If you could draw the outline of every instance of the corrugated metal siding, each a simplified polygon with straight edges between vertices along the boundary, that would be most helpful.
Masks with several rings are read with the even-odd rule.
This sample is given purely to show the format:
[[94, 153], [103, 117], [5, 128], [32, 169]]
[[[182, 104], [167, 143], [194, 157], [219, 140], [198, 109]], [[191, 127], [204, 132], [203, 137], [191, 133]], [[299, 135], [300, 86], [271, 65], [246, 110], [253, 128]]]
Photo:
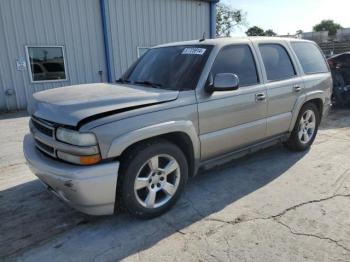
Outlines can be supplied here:
[[[106, 80], [106, 73], [101, 25], [101, 20], [98, 0], [0, 0], [0, 107], [0, 111], [6, 110], [25, 109], [32, 93], [51, 88], [73, 84], [95, 82], [100, 82], [100, 77], [97, 71], [102, 70]], [[26, 59], [25, 45], [63, 45], [65, 49], [68, 81], [44, 83], [30, 83], [29, 71], [16, 71], [16, 58]], [[5, 96], [5, 89], [15, 89], [15, 95]]]
[[209, 18], [209, 2], [186, 0], [109, 0], [106, 7], [109, 23], [107, 23], [109, 38], [109, 42], [111, 49], [111, 58], [112, 76], [113, 80], [118, 79], [123, 72], [137, 59], [137, 47], [151, 47], [163, 43], [196, 39], [200, 39], [205, 31], [207, 37], [209, 37], [209, 29], [210, 25]]
[[[100, 77], [97, 72], [102, 69], [104, 82], [107, 78], [104, 52], [103, 37], [99, 0], [0, 0], [0, 111], [8, 110], [25, 109], [34, 92], [67, 85], [83, 83], [100, 82]], [[137, 58], [137, 47], [149, 47], [159, 44], [169, 42], [195, 39], [199, 39], [204, 31], [209, 38], [209, 2], [190, 0], [106, 0], [107, 21], [112, 71], [112, 80], [117, 79]], [[26, 60], [25, 45], [64, 45], [68, 77], [68, 81], [44, 83], [31, 83], [27, 65], [27, 71], [16, 71], [16, 59], [20, 58]], [[5, 97], [5, 89], [15, 89], [15, 95]]]

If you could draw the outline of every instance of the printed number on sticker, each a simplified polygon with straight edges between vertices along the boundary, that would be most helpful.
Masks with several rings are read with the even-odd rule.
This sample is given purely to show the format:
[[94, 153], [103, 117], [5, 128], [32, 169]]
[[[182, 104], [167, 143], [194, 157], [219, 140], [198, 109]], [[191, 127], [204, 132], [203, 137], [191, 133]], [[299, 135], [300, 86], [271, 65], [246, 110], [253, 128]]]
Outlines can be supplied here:
[[182, 54], [187, 55], [203, 55], [205, 53], [206, 49], [204, 48], [185, 48], [182, 52]]

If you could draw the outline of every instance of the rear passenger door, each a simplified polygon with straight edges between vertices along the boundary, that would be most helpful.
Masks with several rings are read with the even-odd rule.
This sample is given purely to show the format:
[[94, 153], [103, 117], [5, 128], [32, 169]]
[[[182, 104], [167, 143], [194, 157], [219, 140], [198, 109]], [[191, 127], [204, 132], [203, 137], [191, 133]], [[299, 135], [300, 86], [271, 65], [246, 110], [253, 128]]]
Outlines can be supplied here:
[[227, 153], [235, 149], [248, 145], [265, 137], [266, 133], [266, 94], [264, 85], [260, 80], [259, 69], [256, 62], [256, 57], [250, 41], [246, 43], [227, 45], [220, 49], [212, 65], [210, 72], [213, 77], [219, 73], [235, 73], [239, 78], [239, 89], [230, 91], [217, 91], [210, 94], [203, 89], [197, 91], [199, 121], [199, 125], [201, 146], [201, 159], [204, 160]]
[[264, 69], [263, 72], [263, 77], [266, 84], [267, 100], [267, 136], [269, 137], [283, 133], [288, 131], [289, 129], [292, 117], [292, 112], [298, 98], [302, 92], [303, 86], [302, 78], [298, 76], [297, 69], [294, 62], [293, 62], [289, 47], [284, 41], [278, 42], [258, 42], [254, 44], [260, 54], [260, 58]]

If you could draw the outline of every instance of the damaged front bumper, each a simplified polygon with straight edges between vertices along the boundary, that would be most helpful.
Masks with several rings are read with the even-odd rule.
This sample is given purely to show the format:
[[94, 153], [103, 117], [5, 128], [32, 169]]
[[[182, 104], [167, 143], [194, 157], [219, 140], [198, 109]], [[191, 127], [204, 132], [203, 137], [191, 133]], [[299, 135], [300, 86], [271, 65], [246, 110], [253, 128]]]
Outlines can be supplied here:
[[119, 162], [107, 163], [89, 166], [81, 166], [64, 163], [53, 159], [40, 152], [35, 146], [32, 136], [28, 134], [24, 137], [23, 150], [27, 163], [32, 172], [57, 196], [64, 201], [81, 212], [92, 215], [108, 215], [114, 213], [114, 209], [118, 174]]

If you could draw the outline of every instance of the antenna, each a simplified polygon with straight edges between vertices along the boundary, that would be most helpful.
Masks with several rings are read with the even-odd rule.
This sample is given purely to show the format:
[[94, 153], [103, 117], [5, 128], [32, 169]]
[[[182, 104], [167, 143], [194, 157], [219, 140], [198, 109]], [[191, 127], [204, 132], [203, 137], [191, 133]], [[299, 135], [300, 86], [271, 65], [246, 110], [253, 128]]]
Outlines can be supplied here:
[[206, 40], [205, 38], [205, 34], [207, 33], [203, 32], [203, 36], [202, 37], [199, 41], [200, 42], [202, 42]]

